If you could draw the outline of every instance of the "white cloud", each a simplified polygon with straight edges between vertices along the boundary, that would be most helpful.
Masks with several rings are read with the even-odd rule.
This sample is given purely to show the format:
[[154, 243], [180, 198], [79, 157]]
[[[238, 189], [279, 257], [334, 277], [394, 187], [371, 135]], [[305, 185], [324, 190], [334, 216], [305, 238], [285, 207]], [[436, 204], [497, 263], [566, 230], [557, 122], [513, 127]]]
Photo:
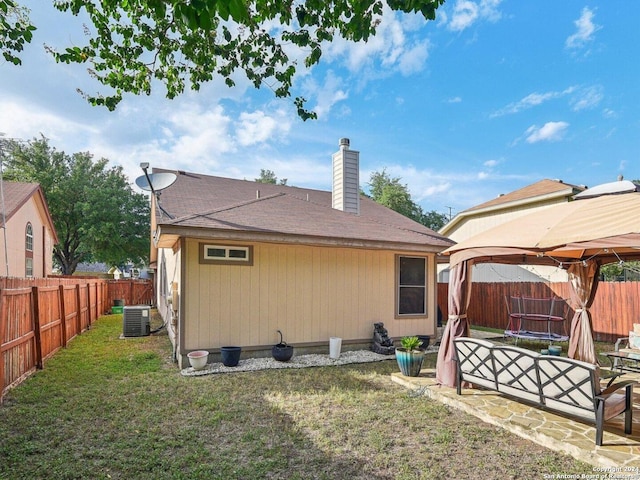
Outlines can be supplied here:
[[499, 164], [503, 162], [503, 160], [491, 159], [483, 162], [483, 166], [487, 170], [478, 172], [477, 177], [478, 180], [487, 180], [493, 178], [495, 175], [494, 170]]
[[579, 111], [594, 108], [599, 105], [604, 96], [603, 93], [603, 88], [600, 86], [592, 86], [581, 90], [571, 101], [573, 111]]
[[28, 103], [15, 101], [10, 99], [2, 99], [2, 107], [0, 111], [0, 129], [7, 137], [25, 140], [31, 140], [36, 134], [41, 134], [51, 140], [53, 145], [58, 141], [71, 135], [82, 137], [98, 133], [96, 128], [87, 124], [70, 120], [66, 117]]
[[424, 187], [420, 190], [419, 195], [420, 200], [427, 198], [434, 197], [440, 194], [447, 192], [451, 190], [452, 186], [451, 182], [446, 181], [442, 182], [441, 182]]
[[180, 152], [188, 158], [201, 160], [233, 151], [234, 145], [229, 132], [231, 119], [220, 105], [216, 105], [212, 108], [204, 110], [198, 104], [184, 104], [182, 108], [169, 116], [168, 120], [174, 133], [178, 133], [172, 149]]
[[548, 122], [541, 127], [534, 125], [528, 128], [525, 134], [527, 143], [536, 143], [542, 141], [558, 141], [562, 139], [569, 125], [567, 122]]
[[500, 163], [498, 160], [495, 160], [491, 159], [493, 160], [488, 160], [483, 163], [484, 166], [490, 168], [492, 168], [496, 166]]
[[458, 0], [454, 6], [450, 21], [448, 24], [448, 29], [456, 32], [462, 31], [471, 26], [479, 20], [484, 19], [495, 22], [501, 18], [501, 14], [498, 8], [502, 0], [481, 0], [477, 2], [469, 0]]
[[601, 27], [593, 23], [594, 12], [587, 7], [582, 10], [581, 16], [573, 23], [577, 26], [577, 31], [566, 39], [565, 46], [570, 49], [580, 49], [593, 39], [595, 32], [601, 28]]
[[599, 105], [604, 97], [603, 91], [603, 87], [599, 85], [585, 87], [575, 86], [571, 86], [561, 91], [552, 91], [541, 93], [535, 92], [527, 95], [518, 101], [511, 103], [500, 109], [492, 113], [489, 117], [493, 118], [516, 113], [538, 106], [549, 101], [569, 96], [569, 103], [573, 111], [579, 111], [594, 108]]
[[458, 96], [454, 97], [447, 99], [447, 103], [460, 103], [462, 102], [462, 98]]
[[398, 59], [398, 69], [402, 75], [408, 76], [413, 73], [418, 72], [422, 69], [428, 57], [429, 53], [430, 42], [427, 40], [415, 44], [411, 47], [403, 50]]
[[323, 58], [330, 62], [335, 61], [342, 61], [344, 65], [350, 72], [358, 75], [361, 81], [364, 75], [379, 76], [399, 72], [403, 75], [409, 75], [423, 69], [429, 54], [430, 44], [424, 37], [420, 29], [425, 25], [425, 20], [420, 20], [418, 15], [401, 15], [385, 6], [378, 26], [376, 35], [369, 38], [367, 42], [351, 42], [341, 38], [336, 38], [331, 42], [324, 45]]
[[502, 15], [498, 8], [502, 0], [481, 0], [480, 5], [481, 16], [493, 22], [498, 21]]
[[453, 31], [461, 31], [472, 25], [479, 17], [479, 7], [475, 2], [467, 0], [458, 0], [455, 5], [450, 23], [448, 24], [448, 28]]
[[238, 141], [241, 146], [247, 146], [267, 142], [275, 138], [282, 138], [286, 136], [290, 130], [292, 121], [291, 116], [286, 114], [284, 110], [276, 110], [273, 115], [267, 115], [264, 111], [246, 112], [241, 113], [239, 119], [236, 123], [236, 136]]
[[492, 118], [510, 114], [514, 114], [519, 112], [539, 105], [550, 100], [560, 98], [574, 92], [577, 88], [572, 86], [562, 91], [553, 91], [542, 93], [535, 92], [528, 95], [519, 100], [508, 105], [491, 114]]
[[316, 104], [313, 109], [318, 116], [318, 119], [326, 119], [331, 109], [339, 102], [348, 98], [348, 91], [343, 89], [344, 83], [343, 79], [335, 75], [332, 71], [328, 71], [324, 79], [324, 83], [320, 86], [315, 79], [311, 77], [307, 79], [304, 85], [305, 92], [311, 97], [316, 98]]

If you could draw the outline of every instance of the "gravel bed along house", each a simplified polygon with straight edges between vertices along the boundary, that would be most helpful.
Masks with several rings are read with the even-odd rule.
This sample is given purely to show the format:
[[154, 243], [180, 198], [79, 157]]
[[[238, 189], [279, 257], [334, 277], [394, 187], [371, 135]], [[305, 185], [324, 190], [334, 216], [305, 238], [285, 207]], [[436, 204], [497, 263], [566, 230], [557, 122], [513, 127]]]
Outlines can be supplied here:
[[[209, 363], [203, 370], [194, 370], [191, 366], [180, 371], [181, 375], [186, 376], [199, 376], [212, 374], [264, 370], [262, 369], [291, 368], [303, 368], [321, 366], [333, 366], [357, 363], [366, 363], [394, 359], [396, 355], [382, 355], [366, 350], [359, 350], [355, 351], [346, 351], [341, 353], [339, 358], [335, 359], [330, 358], [328, 354], [322, 354], [294, 355], [288, 362], [279, 362], [270, 357], [266, 358], [257, 358], [241, 359], [238, 365], [234, 367], [227, 367], [220, 363]], [[438, 348], [437, 346], [431, 346], [426, 349], [427, 353], [436, 352]]]

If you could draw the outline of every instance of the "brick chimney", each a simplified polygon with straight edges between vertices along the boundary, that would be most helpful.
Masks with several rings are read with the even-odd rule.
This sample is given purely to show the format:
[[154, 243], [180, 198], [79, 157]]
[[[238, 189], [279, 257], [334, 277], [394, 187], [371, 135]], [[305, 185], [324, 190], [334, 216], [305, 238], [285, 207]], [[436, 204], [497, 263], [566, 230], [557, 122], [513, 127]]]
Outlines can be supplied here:
[[333, 162], [333, 172], [332, 205], [333, 208], [358, 215], [360, 211], [359, 170], [359, 151], [354, 151], [349, 149], [350, 142], [348, 138], [341, 138], [339, 141], [339, 151], [333, 154], [332, 158]]

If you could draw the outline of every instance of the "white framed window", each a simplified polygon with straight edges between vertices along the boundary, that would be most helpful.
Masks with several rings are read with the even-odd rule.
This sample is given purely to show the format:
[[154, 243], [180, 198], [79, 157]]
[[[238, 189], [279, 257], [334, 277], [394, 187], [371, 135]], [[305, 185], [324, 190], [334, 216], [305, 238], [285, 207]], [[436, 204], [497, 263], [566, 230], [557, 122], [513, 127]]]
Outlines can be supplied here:
[[33, 228], [31, 223], [30, 222], [26, 224], [25, 235], [25, 248], [27, 252], [33, 252]]
[[27, 257], [25, 263], [25, 276], [28, 277], [33, 277], [33, 258]]
[[427, 315], [427, 259], [423, 257], [396, 255], [396, 314], [398, 318], [409, 317], [423, 317]]
[[33, 277], [33, 258], [34, 254], [33, 250], [34, 242], [33, 230], [32, 223], [28, 222], [25, 229], [25, 277]]
[[252, 265], [253, 261], [252, 246], [228, 245], [209, 244], [201, 243], [199, 249], [199, 255], [200, 263], [223, 264], [231, 264]]

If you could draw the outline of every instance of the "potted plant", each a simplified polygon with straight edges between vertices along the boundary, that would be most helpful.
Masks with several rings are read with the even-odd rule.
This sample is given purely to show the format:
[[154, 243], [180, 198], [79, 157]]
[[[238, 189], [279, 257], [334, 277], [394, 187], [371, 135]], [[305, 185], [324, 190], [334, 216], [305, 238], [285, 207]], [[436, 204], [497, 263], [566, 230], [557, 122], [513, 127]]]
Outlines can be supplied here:
[[401, 347], [396, 348], [396, 359], [402, 375], [415, 377], [419, 376], [423, 363], [425, 352], [419, 349], [423, 342], [416, 336], [406, 336], [401, 339]]

